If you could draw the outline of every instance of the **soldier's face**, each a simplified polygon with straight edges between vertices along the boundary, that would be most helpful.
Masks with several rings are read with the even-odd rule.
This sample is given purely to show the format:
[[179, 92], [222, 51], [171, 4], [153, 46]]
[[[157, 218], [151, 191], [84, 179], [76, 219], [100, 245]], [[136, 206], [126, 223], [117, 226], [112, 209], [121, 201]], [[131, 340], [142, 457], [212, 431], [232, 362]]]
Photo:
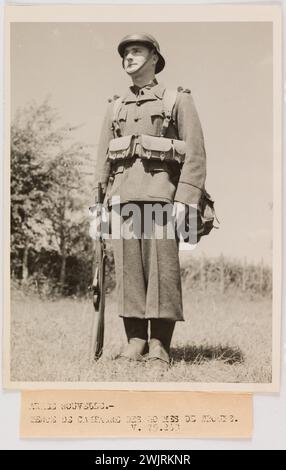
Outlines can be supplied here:
[[136, 74], [145, 64], [151, 66], [149, 67], [154, 67], [154, 61], [151, 60], [153, 56], [148, 47], [138, 44], [133, 44], [126, 47], [124, 51], [123, 61], [123, 65], [126, 72], [130, 75]]

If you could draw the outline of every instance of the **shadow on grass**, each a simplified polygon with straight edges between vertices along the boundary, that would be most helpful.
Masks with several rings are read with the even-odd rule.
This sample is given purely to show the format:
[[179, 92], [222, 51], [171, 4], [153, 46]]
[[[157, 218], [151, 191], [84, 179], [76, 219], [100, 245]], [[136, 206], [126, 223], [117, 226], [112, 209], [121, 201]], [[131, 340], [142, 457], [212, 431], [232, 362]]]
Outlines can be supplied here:
[[195, 346], [187, 345], [189, 346], [175, 348], [171, 348], [170, 354], [173, 362], [175, 363], [183, 361], [187, 362], [198, 363], [213, 360], [219, 360], [225, 363], [230, 365], [244, 362], [244, 358], [243, 354], [239, 348], [234, 348], [227, 346]]

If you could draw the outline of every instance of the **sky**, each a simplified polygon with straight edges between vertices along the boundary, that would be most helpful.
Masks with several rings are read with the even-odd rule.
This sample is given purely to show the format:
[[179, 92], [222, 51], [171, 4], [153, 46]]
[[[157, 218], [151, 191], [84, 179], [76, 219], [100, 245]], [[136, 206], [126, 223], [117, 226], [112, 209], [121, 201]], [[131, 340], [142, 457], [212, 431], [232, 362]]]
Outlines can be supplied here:
[[170, 89], [180, 86], [191, 89], [203, 128], [207, 155], [207, 175], [206, 188], [214, 200], [220, 228], [201, 240], [192, 255], [197, 256], [204, 255], [214, 257], [222, 255], [235, 259], [258, 263], [262, 260], [268, 265], [272, 261], [272, 162], [273, 158], [272, 99], [272, 23], [255, 22], [215, 23], [200, 22], [193, 23], [14, 23], [11, 27], [11, 107], [13, 116], [16, 110], [33, 100], [40, 104], [48, 95], [52, 105], [58, 109], [63, 121], [80, 127], [75, 133], [76, 138], [94, 146], [94, 159], [101, 125], [109, 97], [122, 94], [130, 84], [129, 79], [122, 68], [117, 46], [122, 37], [132, 32], [145, 31], [154, 35], [157, 39], [166, 62], [165, 70], [156, 76], [158, 80]]

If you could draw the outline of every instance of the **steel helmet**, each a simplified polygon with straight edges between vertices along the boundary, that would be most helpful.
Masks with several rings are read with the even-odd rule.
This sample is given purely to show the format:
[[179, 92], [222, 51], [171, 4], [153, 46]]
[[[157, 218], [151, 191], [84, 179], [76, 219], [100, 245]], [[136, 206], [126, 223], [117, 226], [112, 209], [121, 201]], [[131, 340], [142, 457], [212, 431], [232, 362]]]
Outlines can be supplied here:
[[146, 33], [134, 33], [136, 34], [131, 34], [124, 37], [121, 41], [118, 46], [118, 52], [123, 59], [124, 51], [126, 46], [132, 43], [142, 43], [142, 44], [153, 48], [157, 53], [159, 58], [156, 65], [155, 72], [156, 74], [162, 71], [165, 65], [165, 61], [163, 57], [160, 52], [160, 48], [158, 43], [155, 38], [151, 35]]

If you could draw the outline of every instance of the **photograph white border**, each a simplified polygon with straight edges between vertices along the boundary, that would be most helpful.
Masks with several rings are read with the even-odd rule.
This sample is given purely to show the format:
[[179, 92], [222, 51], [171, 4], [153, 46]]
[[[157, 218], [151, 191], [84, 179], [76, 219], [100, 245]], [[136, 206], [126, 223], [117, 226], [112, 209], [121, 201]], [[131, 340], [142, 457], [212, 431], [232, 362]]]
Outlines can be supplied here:
[[[117, 390], [214, 391], [247, 392], [278, 392], [280, 384], [280, 337], [281, 315], [282, 273], [282, 107], [282, 50], [281, 5], [220, 5], [164, 5], [164, 9], [159, 5], [91, 5], [47, 6], [43, 5], [33, 6], [5, 6], [5, 43], [4, 56], [5, 74], [4, 89], [5, 117], [4, 126], [5, 131], [4, 140], [5, 149], [4, 168], [4, 231], [4, 373], [3, 380], [5, 389], [50, 389]], [[9, 159], [10, 147], [10, 22], [137, 22], [139, 17], [141, 22], [273, 22], [273, 28], [273, 298], [272, 321], [272, 383], [183, 383], [163, 382], [157, 383], [123, 382], [21, 382], [11, 381], [10, 374], [10, 282], [9, 278], [10, 244], [9, 207], [10, 195], [10, 163]]]

